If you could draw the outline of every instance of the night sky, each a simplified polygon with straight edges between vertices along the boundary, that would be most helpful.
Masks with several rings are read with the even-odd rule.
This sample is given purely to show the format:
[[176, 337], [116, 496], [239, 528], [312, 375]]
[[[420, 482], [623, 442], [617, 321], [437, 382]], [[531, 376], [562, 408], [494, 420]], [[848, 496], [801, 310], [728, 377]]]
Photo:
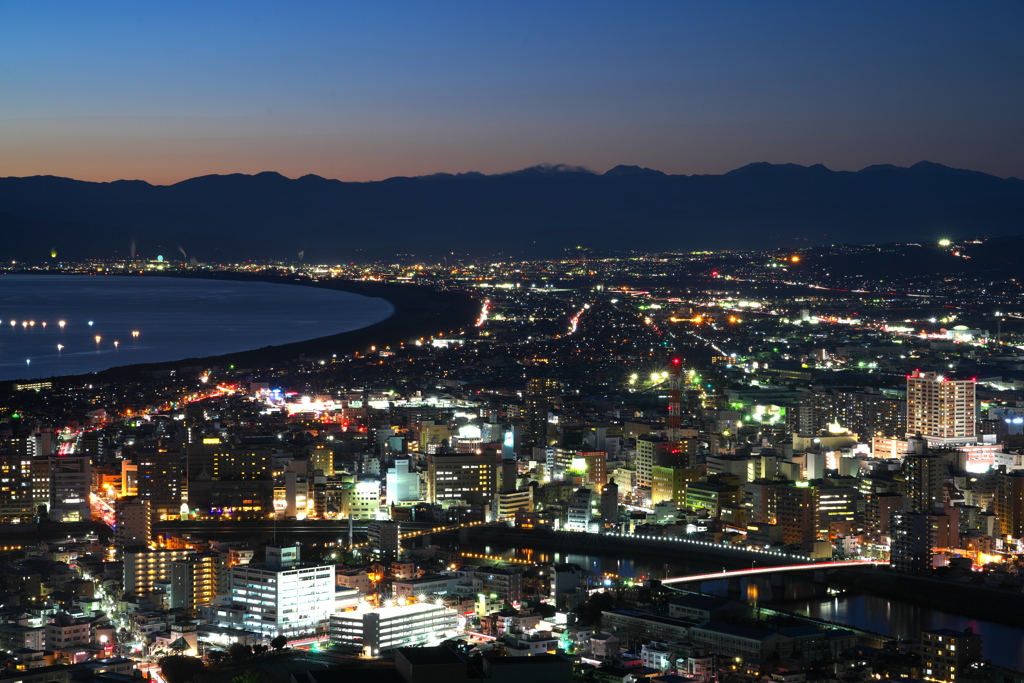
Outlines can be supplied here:
[[501, 172], [542, 163], [578, 164], [599, 172], [618, 164], [636, 164], [674, 173], [721, 173], [752, 161], [820, 163], [840, 171], [881, 163], [909, 165], [923, 159], [1004, 176], [1024, 177], [1024, 1], [980, 2], [692, 1], [642, 2], [559, 1], [389, 2], [59, 2], [10, 0], [0, 5], [0, 176], [50, 174], [89, 180], [136, 178], [163, 184], [203, 174], [274, 170], [292, 177], [312, 173], [345, 181], [462, 171]]

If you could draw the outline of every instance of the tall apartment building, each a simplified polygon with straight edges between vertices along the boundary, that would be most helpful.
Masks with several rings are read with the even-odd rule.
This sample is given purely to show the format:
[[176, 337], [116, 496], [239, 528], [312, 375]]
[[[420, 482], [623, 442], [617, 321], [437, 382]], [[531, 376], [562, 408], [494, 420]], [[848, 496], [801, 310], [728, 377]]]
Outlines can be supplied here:
[[1000, 527], [1000, 534], [1016, 538], [1024, 537], [1024, 472], [1018, 471], [1009, 473], [1000, 473], [996, 475], [996, 493], [993, 499], [994, 508]]
[[829, 427], [836, 424], [859, 436], [863, 440], [869, 440], [873, 437], [903, 438], [907, 431], [906, 402], [897, 398], [892, 398], [873, 391], [846, 391], [834, 389], [822, 390], [816, 389], [802, 395], [797, 410], [797, 430], [801, 436], [809, 437], [828, 431]]
[[497, 487], [497, 463], [494, 457], [482, 455], [453, 453], [430, 453], [428, 457], [427, 481], [428, 485], [427, 497], [429, 503], [442, 503], [447, 500], [463, 500], [469, 505], [489, 510]]
[[395, 560], [401, 552], [401, 528], [398, 522], [387, 520], [372, 520], [367, 527], [368, 539], [372, 554], [377, 560]]
[[229, 586], [228, 557], [225, 553], [205, 552], [187, 556], [171, 563], [169, 607], [182, 609], [193, 612], [201, 606], [211, 604], [218, 594], [227, 594]]
[[334, 476], [335, 472], [334, 467], [334, 455], [333, 448], [324, 443], [316, 443], [310, 447], [308, 451], [310, 467], [314, 471], [319, 470], [326, 476]]
[[972, 443], [976, 441], [976, 426], [975, 379], [954, 379], [932, 372], [914, 371], [907, 379], [907, 426], [906, 435], [909, 439], [919, 433], [930, 443], [941, 444]]
[[913, 511], [926, 512], [942, 509], [944, 505], [944, 490], [943, 483], [947, 477], [948, 467], [946, 461], [937, 455], [912, 453], [905, 455], [902, 467], [905, 488], [904, 493], [908, 500]]
[[548, 415], [552, 407], [553, 401], [560, 396], [560, 383], [554, 379], [535, 378], [527, 381], [525, 389], [525, 417], [527, 421], [528, 436], [532, 444], [541, 447], [548, 446]]
[[124, 592], [136, 595], [146, 595], [152, 592], [155, 584], [170, 581], [172, 564], [193, 554], [195, 550], [187, 549], [174, 550], [162, 549], [160, 550], [147, 550], [125, 551], [124, 556]]
[[966, 677], [967, 665], [980, 661], [982, 657], [982, 637], [969, 627], [962, 632], [949, 629], [940, 629], [922, 632], [921, 649], [922, 679], [944, 683], [953, 683]]
[[775, 524], [777, 516], [776, 511], [776, 501], [774, 490], [778, 484], [773, 480], [759, 478], [744, 484], [743, 501], [748, 523], [762, 523]]
[[90, 495], [91, 491], [91, 464], [88, 456], [61, 455], [48, 457], [47, 462], [49, 466], [49, 515], [51, 520], [61, 522], [87, 521], [91, 519]]
[[897, 572], [918, 572], [930, 569], [933, 543], [930, 516], [926, 513], [897, 511], [892, 514], [890, 529], [891, 542], [890, 547], [890, 564]]
[[152, 535], [152, 523], [151, 506], [149, 500], [138, 496], [120, 497], [115, 503], [115, 526], [113, 538], [114, 545], [120, 549], [131, 548], [148, 548]]
[[815, 498], [815, 488], [810, 486], [778, 485], [773, 488], [775, 500], [775, 509], [776, 519], [772, 521], [783, 526], [783, 543], [790, 544], [817, 539], [818, 522]]
[[215, 618], [219, 625], [242, 629], [270, 636], [283, 635], [290, 637], [314, 633], [327, 622], [335, 608], [335, 566], [300, 562], [299, 546], [266, 546], [266, 561], [262, 564], [241, 565], [230, 568], [230, 606], [215, 608]]
[[154, 519], [175, 518], [179, 515], [182, 501], [183, 465], [183, 454], [177, 445], [159, 440], [142, 444], [133, 455], [133, 461], [137, 468], [137, 491], [139, 496], [149, 500]]
[[38, 513], [34, 502], [32, 486], [32, 476], [33, 472], [31, 455], [14, 452], [0, 454], [0, 523], [23, 522], [32, 521]]

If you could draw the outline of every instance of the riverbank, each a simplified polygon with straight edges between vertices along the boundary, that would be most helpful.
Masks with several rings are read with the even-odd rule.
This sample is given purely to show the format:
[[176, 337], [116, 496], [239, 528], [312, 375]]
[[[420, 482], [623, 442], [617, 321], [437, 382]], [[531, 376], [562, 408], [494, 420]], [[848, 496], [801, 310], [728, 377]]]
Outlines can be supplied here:
[[853, 571], [840, 569], [829, 576], [830, 583], [851, 592], [880, 595], [929, 607], [938, 607], [944, 611], [970, 617], [983, 619], [1012, 626], [1020, 626], [1020, 615], [1024, 608], [1024, 594], [967, 582], [945, 580], [897, 573], [886, 567], [866, 567]]
[[[760, 566], [783, 566], [808, 563], [808, 558], [793, 556], [765, 556], [756, 552], [693, 542], [639, 538], [534, 529], [497, 529], [478, 527], [456, 532], [445, 532], [433, 535], [438, 540], [479, 544], [492, 544], [497, 547], [531, 549], [569, 553], [611, 555], [648, 558], [662, 562], [680, 561], [712, 564], [731, 569], [749, 568], [754, 560]], [[1019, 626], [1019, 615], [1024, 608], [1024, 594], [973, 584], [896, 573], [887, 567], [859, 565], [849, 568], [830, 569], [824, 575], [829, 585], [854, 593], [874, 594], [970, 617], [983, 619], [1012, 626]], [[773, 601], [773, 607], [785, 611], [788, 601]]]

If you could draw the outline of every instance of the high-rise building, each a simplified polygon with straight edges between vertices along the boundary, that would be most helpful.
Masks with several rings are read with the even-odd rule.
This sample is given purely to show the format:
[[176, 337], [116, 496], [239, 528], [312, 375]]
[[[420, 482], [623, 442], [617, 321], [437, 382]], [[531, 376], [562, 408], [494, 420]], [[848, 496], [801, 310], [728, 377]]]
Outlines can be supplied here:
[[183, 455], [177, 445], [158, 440], [153, 442], [146, 443], [136, 450], [133, 460], [137, 467], [137, 488], [139, 496], [148, 500], [155, 520], [175, 518], [180, 514], [182, 499]]
[[[815, 494], [815, 513], [817, 517], [817, 529], [819, 539], [832, 538], [835, 534], [842, 535], [852, 532], [857, 512], [857, 502], [860, 498], [859, 491], [855, 487], [839, 486], [823, 486], [814, 488]], [[844, 527], [845, 531], [838, 533]]]
[[784, 485], [776, 485], [773, 489], [775, 496], [775, 509], [776, 519], [772, 521], [783, 526], [783, 541], [787, 544], [799, 543], [817, 538], [817, 513], [815, 501], [815, 488], [810, 486]]
[[334, 467], [334, 453], [332, 448], [325, 443], [315, 443], [309, 450], [310, 469], [315, 470], [320, 470], [326, 476], [334, 476], [335, 472]]
[[401, 552], [401, 528], [398, 522], [387, 520], [374, 520], [368, 523], [367, 530], [369, 545], [374, 558], [381, 560], [395, 560]]
[[860, 440], [869, 440], [875, 436], [901, 438], [907, 433], [906, 404], [903, 400], [872, 391], [846, 391], [834, 389], [821, 390], [815, 389], [802, 395], [797, 412], [797, 430], [801, 436], [809, 437], [828, 432], [831, 425], [837, 425], [859, 436]]
[[335, 607], [335, 566], [300, 562], [298, 546], [266, 546], [266, 561], [261, 564], [238, 565], [230, 569], [230, 606], [218, 607], [216, 612], [218, 624], [271, 636], [282, 635], [290, 637], [314, 633], [327, 622]]
[[136, 496], [120, 497], [115, 503], [115, 524], [113, 540], [114, 545], [122, 550], [128, 548], [145, 548], [149, 546], [152, 533], [152, 514], [149, 500]]
[[993, 499], [994, 510], [996, 514], [1002, 535], [1017, 538], [1024, 536], [1024, 472], [1019, 471], [1008, 473], [1000, 473], [996, 475], [996, 493]]
[[32, 484], [32, 458], [27, 454], [15, 453], [0, 454], [0, 522], [4, 523], [33, 521], [38, 512], [34, 503]]
[[61, 455], [48, 457], [50, 490], [49, 511], [50, 519], [54, 521], [67, 522], [87, 521], [91, 519], [90, 493], [91, 489], [91, 464], [88, 456]]
[[[281, 443], [278, 439], [262, 437], [234, 437], [229, 441], [216, 437], [205, 437], [198, 443], [189, 444], [186, 449], [187, 473], [189, 482], [202, 477], [214, 480], [262, 480], [271, 478], [273, 456], [281, 447]], [[321, 460], [320, 465], [326, 464]]]
[[975, 388], [976, 382], [972, 379], [954, 379], [932, 372], [914, 371], [907, 379], [907, 427], [906, 436], [910, 438], [920, 433], [929, 443], [941, 444], [972, 443], [976, 441], [975, 425], [976, 421]]
[[497, 484], [497, 463], [495, 458], [483, 455], [454, 453], [430, 453], [427, 459], [428, 466], [427, 475], [428, 489], [427, 493], [428, 503], [442, 503], [447, 500], [463, 500], [467, 505], [490, 509]]
[[761, 523], [776, 524], [776, 500], [774, 489], [778, 485], [774, 480], [764, 479], [756, 479], [745, 484], [743, 494], [743, 504], [746, 511], [746, 515], [748, 523]]
[[228, 557], [225, 553], [205, 552], [187, 556], [170, 564], [170, 586], [169, 607], [182, 609], [194, 613], [199, 607], [212, 603], [218, 594], [226, 594], [229, 588]]
[[944, 508], [944, 490], [943, 483], [947, 477], [948, 467], [947, 462], [937, 455], [924, 453], [912, 453], [904, 456], [902, 469], [905, 482], [905, 494], [909, 501], [911, 510], [919, 512], [928, 512]]
[[868, 539], [874, 542], [881, 542], [882, 538], [890, 535], [893, 513], [904, 510], [906, 504], [904, 496], [894, 492], [882, 492], [866, 494], [864, 531]]
[[602, 488], [600, 496], [600, 511], [602, 522], [606, 525], [610, 525], [617, 524], [619, 520], [619, 486], [614, 482], [610, 482]]
[[929, 569], [931, 565], [931, 540], [929, 515], [923, 513], [898, 511], [893, 513], [890, 528], [891, 543], [890, 550], [890, 564], [897, 572], [919, 572]]
[[542, 447], [550, 445], [548, 441], [548, 414], [551, 410], [553, 401], [560, 396], [560, 385], [558, 380], [546, 378], [535, 378], [527, 381], [525, 391], [525, 416], [527, 421], [529, 434], [532, 444]]
[[147, 595], [153, 591], [155, 584], [171, 581], [171, 564], [195, 553], [193, 549], [172, 549], [148, 550], [124, 551], [124, 592], [136, 595]]

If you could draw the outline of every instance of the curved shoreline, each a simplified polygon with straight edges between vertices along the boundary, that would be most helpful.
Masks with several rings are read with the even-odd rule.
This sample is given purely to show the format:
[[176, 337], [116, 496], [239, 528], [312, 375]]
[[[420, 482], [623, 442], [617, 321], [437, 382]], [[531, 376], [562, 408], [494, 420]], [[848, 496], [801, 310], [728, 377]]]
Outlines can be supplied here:
[[40, 378], [4, 380], [0, 385], [10, 386], [16, 383], [48, 381], [67, 384], [86, 377], [102, 381], [141, 380], [181, 368], [221, 366], [234, 366], [236, 371], [303, 361], [308, 356], [316, 357], [351, 353], [368, 350], [370, 346], [385, 347], [413, 339], [453, 333], [471, 326], [479, 311], [479, 304], [475, 298], [464, 292], [441, 292], [429, 287], [417, 285], [345, 280], [314, 280], [289, 274], [280, 276], [232, 272], [120, 274], [103, 275], [111, 277], [143, 277], [260, 282], [283, 285], [314, 287], [346, 292], [387, 301], [394, 310], [387, 318], [362, 328], [306, 340], [211, 356], [197, 356], [150, 363], [117, 366], [100, 371]]

